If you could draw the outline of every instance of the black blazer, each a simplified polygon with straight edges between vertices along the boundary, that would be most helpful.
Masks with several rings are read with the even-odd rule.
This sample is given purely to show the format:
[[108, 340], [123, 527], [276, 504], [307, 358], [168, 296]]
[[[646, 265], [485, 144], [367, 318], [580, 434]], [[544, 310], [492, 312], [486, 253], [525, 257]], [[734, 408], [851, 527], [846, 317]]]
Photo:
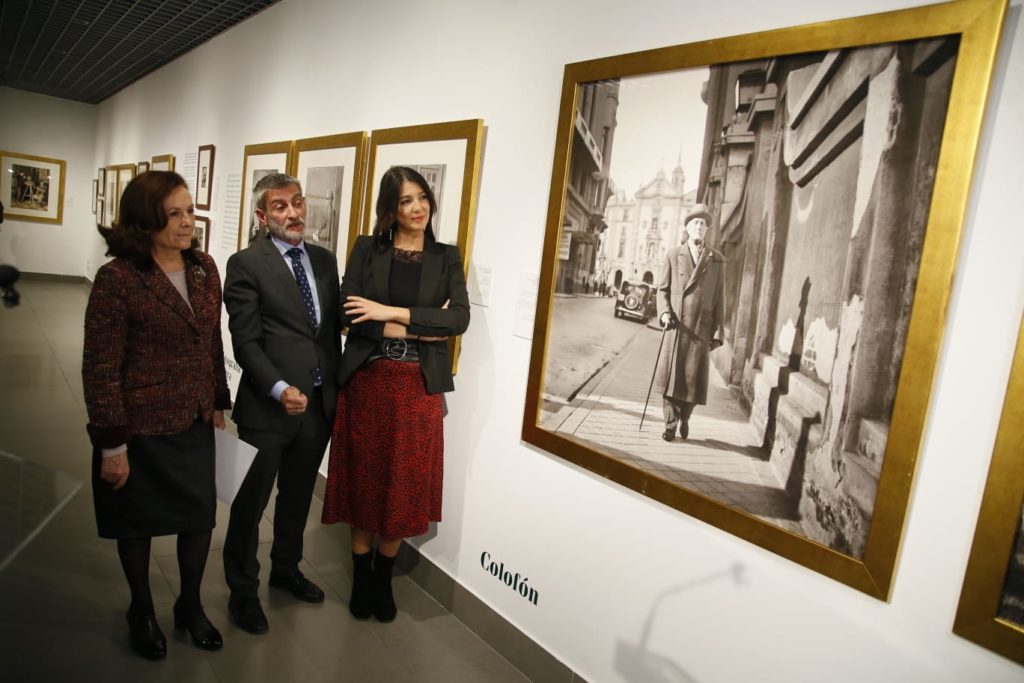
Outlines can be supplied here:
[[[424, 256], [416, 306], [410, 308], [409, 334], [425, 336], [455, 336], [466, 332], [470, 318], [470, 307], [461, 257], [456, 246], [436, 242], [427, 238], [424, 245]], [[341, 288], [341, 303], [349, 296], [361, 296], [390, 306], [389, 280], [393, 248], [380, 249], [371, 236], [359, 236], [349, 258]], [[384, 323], [375, 321], [352, 324], [352, 316], [345, 316], [349, 331], [338, 374], [339, 385], [344, 385], [358, 368], [364, 363], [383, 336]], [[428, 393], [434, 394], [454, 390], [451, 371], [451, 359], [447, 342], [420, 342], [420, 363]], [[448, 308], [442, 308], [446, 300]]]
[[229, 258], [225, 275], [224, 295], [235, 358], [243, 370], [232, 416], [238, 425], [264, 430], [286, 429], [290, 423], [300, 420], [302, 416], [288, 416], [279, 402], [269, 395], [276, 381], [283, 380], [296, 387], [308, 396], [313, 392], [316, 367], [321, 367], [324, 413], [328, 422], [333, 420], [337, 396], [336, 374], [340, 345], [340, 306], [338, 302], [339, 283], [335, 256], [326, 249], [306, 243], [305, 247], [310, 258], [321, 311], [321, 323], [316, 330], [310, 323], [293, 274], [268, 235]]

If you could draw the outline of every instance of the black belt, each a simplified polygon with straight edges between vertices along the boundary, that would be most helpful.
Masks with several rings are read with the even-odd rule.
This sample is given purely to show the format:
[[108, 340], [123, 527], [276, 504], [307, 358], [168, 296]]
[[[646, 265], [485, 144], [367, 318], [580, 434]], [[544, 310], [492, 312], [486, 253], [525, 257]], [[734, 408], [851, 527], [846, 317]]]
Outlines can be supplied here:
[[413, 362], [418, 362], [420, 357], [419, 350], [419, 343], [415, 340], [410, 340], [399, 338], [383, 338], [375, 347], [367, 359], [367, 363], [380, 359], [386, 359], [398, 361]]

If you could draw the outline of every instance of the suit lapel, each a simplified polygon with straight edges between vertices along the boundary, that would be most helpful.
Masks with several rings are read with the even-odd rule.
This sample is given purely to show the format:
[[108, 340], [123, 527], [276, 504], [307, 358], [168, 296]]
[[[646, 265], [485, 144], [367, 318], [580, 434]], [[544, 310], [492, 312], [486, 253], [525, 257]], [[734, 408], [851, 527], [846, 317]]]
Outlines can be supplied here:
[[382, 253], [373, 248], [371, 260], [373, 292], [367, 292], [367, 298], [386, 304], [390, 304], [389, 287], [389, 281], [393, 250], [389, 248]]
[[278, 248], [269, 237], [262, 238], [261, 250], [266, 266], [273, 274], [278, 283], [278, 288], [282, 295], [293, 303], [288, 307], [296, 317], [296, 324], [302, 323], [308, 328], [312, 330], [313, 328], [306, 313], [306, 306], [299, 291], [295, 277]]
[[331, 314], [328, 309], [328, 285], [330, 278], [329, 268], [332, 266], [328, 259], [323, 259], [320, 251], [314, 249], [307, 243], [306, 248], [313, 271], [313, 276], [316, 287], [316, 293], [320, 307], [320, 315], [321, 323], [316, 330], [318, 335], [323, 326], [323, 321], [327, 316]]
[[699, 261], [694, 267], [686, 286], [685, 291], [691, 290], [701, 278], [708, 268], [712, 259], [710, 249], [705, 248], [702, 253]]
[[[149, 271], [138, 271], [141, 278], [147, 287], [157, 299], [163, 302], [195, 329], [198, 329], [198, 320], [189, 305], [163, 272], [155, 263]], [[186, 264], [186, 283], [189, 274], [189, 270]]]
[[424, 255], [417, 297], [417, 305], [421, 307], [427, 306], [433, 303], [431, 299], [436, 288], [436, 284], [441, 280], [444, 262], [443, 251], [445, 246], [435, 243], [427, 243], [424, 247]]

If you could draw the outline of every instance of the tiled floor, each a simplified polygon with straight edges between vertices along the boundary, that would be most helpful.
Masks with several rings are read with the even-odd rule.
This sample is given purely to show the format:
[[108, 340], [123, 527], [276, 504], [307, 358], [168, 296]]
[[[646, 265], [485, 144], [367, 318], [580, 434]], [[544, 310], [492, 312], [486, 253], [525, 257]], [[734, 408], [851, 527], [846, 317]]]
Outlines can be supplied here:
[[[21, 307], [0, 310], [0, 450], [58, 472], [84, 484], [0, 574], [0, 657], [4, 681], [219, 681], [368, 681], [524, 681], [528, 679], [406, 577], [395, 578], [400, 613], [395, 623], [357, 622], [347, 613], [346, 602], [351, 580], [348, 544], [344, 528], [319, 524], [320, 504], [315, 498], [307, 529], [303, 571], [327, 591], [324, 605], [302, 604], [283, 592], [260, 590], [272, 629], [259, 637], [244, 633], [228, 621], [221, 556], [227, 509], [221, 504], [202, 590], [208, 616], [222, 631], [226, 643], [222, 651], [208, 654], [193, 647], [185, 635], [172, 631], [171, 606], [179, 588], [173, 537], [154, 539], [151, 581], [158, 618], [169, 640], [167, 659], [154, 663], [140, 659], [129, 649], [124, 614], [129, 598], [113, 542], [96, 537], [88, 472], [89, 453], [80, 375], [83, 313], [88, 293], [86, 285], [33, 280], [20, 283]], [[28, 497], [38, 506], [56, 502], [68, 490], [59, 483], [36, 486]], [[1, 514], [17, 514], [16, 487], [0, 486]], [[261, 562], [268, 567], [270, 526], [265, 518], [261, 530]]]

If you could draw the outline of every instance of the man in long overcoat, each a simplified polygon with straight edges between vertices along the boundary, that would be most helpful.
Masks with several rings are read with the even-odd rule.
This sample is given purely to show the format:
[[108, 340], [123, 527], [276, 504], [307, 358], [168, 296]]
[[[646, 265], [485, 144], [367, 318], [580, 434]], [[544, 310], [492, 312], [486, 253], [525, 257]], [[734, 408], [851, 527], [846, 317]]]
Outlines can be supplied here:
[[704, 204], [696, 204], [687, 214], [685, 225], [686, 232], [684, 244], [667, 250], [660, 274], [657, 296], [660, 323], [668, 330], [658, 363], [655, 385], [663, 397], [665, 429], [661, 437], [668, 442], [674, 439], [677, 427], [681, 438], [687, 439], [689, 431], [688, 422], [695, 405], [704, 405], [707, 401], [709, 378], [710, 352], [722, 344], [723, 335], [724, 260], [721, 254], [705, 244], [705, 237], [712, 219]]

